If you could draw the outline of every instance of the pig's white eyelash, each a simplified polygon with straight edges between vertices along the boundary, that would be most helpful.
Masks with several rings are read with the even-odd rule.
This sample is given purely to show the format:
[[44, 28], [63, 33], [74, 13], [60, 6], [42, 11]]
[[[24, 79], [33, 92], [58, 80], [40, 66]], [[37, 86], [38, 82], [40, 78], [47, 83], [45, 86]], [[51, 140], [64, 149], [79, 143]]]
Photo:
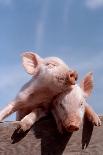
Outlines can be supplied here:
[[53, 68], [57, 66], [55, 64], [47, 63], [46, 65], [48, 69], [52, 69]]
[[57, 64], [55, 63], [51, 63], [53, 62], [49, 63], [51, 62], [44, 64], [47, 66], [52, 65], [53, 66], [57, 66]]

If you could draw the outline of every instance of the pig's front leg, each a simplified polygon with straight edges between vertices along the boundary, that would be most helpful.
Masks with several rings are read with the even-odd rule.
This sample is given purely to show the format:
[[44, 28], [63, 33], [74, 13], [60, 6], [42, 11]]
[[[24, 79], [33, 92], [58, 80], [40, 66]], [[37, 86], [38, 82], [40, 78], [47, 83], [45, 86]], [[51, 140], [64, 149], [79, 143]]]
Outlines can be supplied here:
[[46, 112], [39, 108], [32, 111], [32, 112], [27, 115], [22, 119], [21, 120], [17, 128], [18, 128], [18, 134], [20, 132], [24, 132], [30, 129], [34, 123], [40, 119], [41, 118], [45, 116], [46, 116]]
[[11, 114], [18, 110], [18, 106], [19, 108], [18, 104], [20, 104], [15, 101], [12, 101], [11, 103], [7, 105], [4, 109], [0, 111], [0, 121], [1, 121]]
[[101, 125], [101, 121], [99, 117], [93, 110], [90, 105], [89, 106], [86, 102], [85, 109], [85, 115], [91, 122], [92, 120], [92, 123], [96, 126], [100, 126]]

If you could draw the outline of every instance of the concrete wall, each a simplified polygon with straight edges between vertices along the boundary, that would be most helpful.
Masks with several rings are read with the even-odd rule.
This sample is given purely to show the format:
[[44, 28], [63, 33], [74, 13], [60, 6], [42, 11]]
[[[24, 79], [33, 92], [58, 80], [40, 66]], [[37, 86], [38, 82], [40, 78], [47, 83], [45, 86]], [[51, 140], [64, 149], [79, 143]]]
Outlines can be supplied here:
[[[95, 127], [93, 128], [92, 124], [86, 120], [83, 126], [79, 131], [75, 132], [72, 134], [64, 132], [62, 135], [58, 133], [55, 122], [52, 117], [53, 116], [49, 116], [42, 119], [36, 123], [30, 131], [26, 133], [18, 134], [15, 130], [17, 126], [18, 122], [10, 122], [0, 123], [0, 155], [86, 155], [103, 155], [103, 125], [100, 127]], [[101, 117], [102, 123], [103, 121], [103, 117]], [[84, 149], [83, 148], [87, 147], [88, 148]], [[12, 135], [12, 139], [11, 141], [11, 137]]]

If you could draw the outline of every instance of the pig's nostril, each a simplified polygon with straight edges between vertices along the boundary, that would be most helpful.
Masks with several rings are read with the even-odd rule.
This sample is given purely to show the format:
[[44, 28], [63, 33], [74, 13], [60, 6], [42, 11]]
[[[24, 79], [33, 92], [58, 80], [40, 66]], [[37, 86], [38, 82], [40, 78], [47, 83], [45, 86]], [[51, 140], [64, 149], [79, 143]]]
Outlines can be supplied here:
[[69, 78], [74, 78], [76, 82], [78, 78], [78, 73], [76, 71], [72, 71], [69, 76], [71, 77]]
[[72, 72], [70, 75], [71, 78], [75, 76], [74, 75]]
[[76, 76], [75, 79], [76, 82], [78, 80], [78, 76]]
[[77, 82], [78, 76], [78, 75], [76, 71], [70, 71], [69, 74], [69, 82], [73, 85], [75, 85], [76, 80]]

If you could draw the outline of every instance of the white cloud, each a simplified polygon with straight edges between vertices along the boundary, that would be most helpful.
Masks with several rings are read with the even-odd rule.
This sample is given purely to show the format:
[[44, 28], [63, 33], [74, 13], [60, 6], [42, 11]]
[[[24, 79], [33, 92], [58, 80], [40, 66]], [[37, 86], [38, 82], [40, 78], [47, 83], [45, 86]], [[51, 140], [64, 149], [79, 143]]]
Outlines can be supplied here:
[[45, 34], [43, 33], [45, 33], [45, 29], [46, 19], [48, 14], [49, 4], [50, 1], [46, 0], [44, 1], [43, 2], [42, 7], [39, 19], [38, 19], [35, 32], [36, 32], [36, 45], [39, 49], [40, 48], [43, 46], [43, 42], [44, 38], [43, 40]]
[[86, 0], [86, 6], [91, 9], [96, 9], [102, 7], [103, 7], [103, 0]]
[[13, 0], [0, 0], [0, 5], [11, 6], [11, 5], [13, 2]]
[[65, 0], [64, 3], [63, 12], [64, 10], [63, 15], [63, 21], [65, 26], [67, 26], [69, 17], [69, 13], [71, 5], [72, 3], [73, 5], [73, 0]]

